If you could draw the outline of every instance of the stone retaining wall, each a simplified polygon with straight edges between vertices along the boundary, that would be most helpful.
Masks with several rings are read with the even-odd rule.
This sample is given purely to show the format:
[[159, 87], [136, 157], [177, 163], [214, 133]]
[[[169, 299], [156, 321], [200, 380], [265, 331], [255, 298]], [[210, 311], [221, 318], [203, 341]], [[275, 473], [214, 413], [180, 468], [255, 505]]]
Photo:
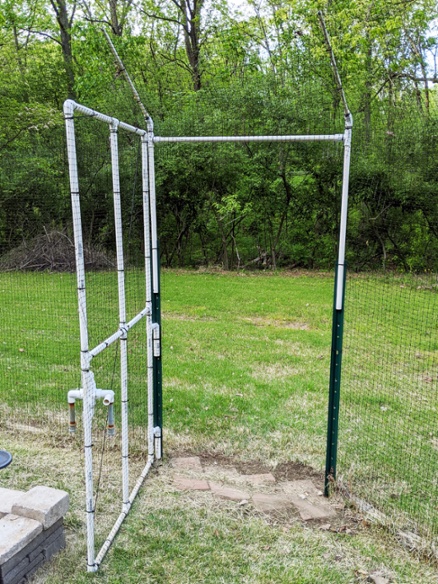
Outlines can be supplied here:
[[63, 518], [69, 507], [69, 495], [63, 491], [42, 486], [38, 486], [26, 492], [0, 488], [0, 584], [22, 584], [39, 567], [65, 546], [65, 540], [63, 526]]

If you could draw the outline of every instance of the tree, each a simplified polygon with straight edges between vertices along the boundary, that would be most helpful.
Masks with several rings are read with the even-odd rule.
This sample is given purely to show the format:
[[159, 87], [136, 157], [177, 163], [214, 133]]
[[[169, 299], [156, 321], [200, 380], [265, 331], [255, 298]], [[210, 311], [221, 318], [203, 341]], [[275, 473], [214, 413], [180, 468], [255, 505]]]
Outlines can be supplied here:
[[73, 62], [72, 39], [72, 31], [73, 21], [77, 5], [77, 0], [72, 0], [70, 12], [69, 11], [66, 0], [50, 0], [51, 5], [55, 13], [60, 33], [60, 38], [59, 42], [61, 47], [67, 81], [67, 93], [69, 98], [75, 99], [75, 78]]
[[[204, 71], [203, 56], [203, 50], [208, 38], [215, 31], [215, 12], [217, 8], [224, 13], [224, 6], [216, 2], [205, 15], [205, 0], [166, 0], [157, 6], [153, 1], [145, 0], [142, 12], [149, 18], [175, 26], [175, 53], [168, 57], [190, 73], [193, 91], [201, 90]], [[179, 58], [177, 50], [181, 35], [186, 59]]]

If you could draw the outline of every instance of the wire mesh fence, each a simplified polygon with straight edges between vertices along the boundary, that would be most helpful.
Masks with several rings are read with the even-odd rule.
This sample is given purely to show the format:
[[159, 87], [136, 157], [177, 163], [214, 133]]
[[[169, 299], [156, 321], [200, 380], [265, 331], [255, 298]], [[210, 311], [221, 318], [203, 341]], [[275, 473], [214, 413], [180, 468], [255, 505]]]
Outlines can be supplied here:
[[[389, 118], [384, 114], [374, 116], [373, 133], [368, 141], [362, 126], [356, 131], [351, 181], [351, 201], [348, 241], [350, 273], [347, 285], [339, 447], [342, 485], [365, 504], [374, 506], [382, 521], [400, 531], [421, 535], [430, 553], [438, 537], [437, 511], [438, 489], [437, 415], [438, 354], [437, 287], [437, 196], [431, 180], [435, 165], [433, 153], [437, 145], [436, 121], [433, 115], [426, 117], [417, 115], [403, 103], [398, 105], [399, 116]], [[379, 161], [374, 157], [379, 151]]]
[[[437, 338], [436, 273], [438, 245], [436, 235], [436, 198], [433, 179], [437, 141], [436, 120], [400, 111], [389, 126], [384, 114], [375, 116], [370, 135], [359, 113], [356, 117], [352, 163], [350, 221], [347, 250], [350, 267], [359, 274], [350, 276], [347, 287], [339, 466], [342, 483], [353, 494], [382, 511], [398, 528], [414, 531], [430, 541], [437, 538]], [[342, 149], [339, 144], [242, 144], [157, 144], [157, 180], [162, 260], [168, 266], [218, 265], [230, 269], [274, 269], [278, 267], [326, 268], [333, 266], [338, 228]], [[2, 427], [12, 431], [45, 432], [65, 447], [68, 426], [67, 391], [80, 387], [79, 342], [74, 251], [63, 123], [58, 117], [51, 127], [32, 130], [27, 133], [29, 160], [20, 159], [24, 148], [10, 150], [2, 160], [0, 278], [2, 320], [5, 332], [1, 348], [2, 370], [0, 414]], [[118, 319], [115, 231], [108, 129], [78, 116], [78, 153], [91, 346], [114, 332]], [[324, 117], [321, 124], [311, 116], [300, 118], [291, 110], [282, 122], [287, 104], [278, 103], [278, 119], [248, 117], [257, 95], [248, 96], [248, 112], [238, 121], [225, 113], [242, 111], [239, 96], [217, 91], [186, 98], [181, 116], [158, 121], [162, 135], [255, 133], [338, 132], [342, 126], [338, 113]], [[144, 305], [144, 282], [142, 229], [141, 156], [138, 141], [120, 133], [119, 141], [128, 320]], [[116, 437], [107, 437], [107, 411], [100, 402], [96, 407], [93, 441], [100, 462], [94, 469], [95, 505], [102, 518], [97, 535], [97, 544], [104, 542], [106, 528], [119, 513], [112, 501], [121, 496], [121, 482], [116, 470], [120, 459], [120, 403], [115, 402]], [[130, 384], [132, 485], [146, 453], [144, 382], [146, 374], [143, 332], [133, 330], [129, 354]], [[120, 391], [119, 356], [115, 347], [95, 358], [95, 376], [98, 387]], [[78, 448], [77, 472], [82, 472], [83, 456]], [[317, 101], [308, 100], [309, 114], [316, 108]], [[361, 273], [385, 267], [385, 273]], [[78, 412], [78, 439], [83, 426]]]
[[340, 464], [343, 487], [382, 513], [381, 520], [399, 531], [409, 531], [424, 537], [430, 545], [438, 537], [438, 460], [437, 437], [438, 367], [438, 280], [436, 275], [388, 274], [351, 275], [347, 285], [340, 449]]

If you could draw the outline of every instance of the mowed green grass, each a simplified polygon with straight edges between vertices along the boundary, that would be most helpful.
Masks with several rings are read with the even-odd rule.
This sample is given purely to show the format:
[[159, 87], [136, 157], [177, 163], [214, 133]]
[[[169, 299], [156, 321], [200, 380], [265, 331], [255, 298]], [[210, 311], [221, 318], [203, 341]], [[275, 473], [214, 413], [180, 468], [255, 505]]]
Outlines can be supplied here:
[[262, 459], [266, 457], [277, 459], [297, 455], [320, 466], [324, 449], [330, 336], [332, 281], [330, 277], [314, 275], [293, 277], [248, 275], [234, 276], [204, 274], [165, 273], [163, 279], [163, 322], [166, 424], [177, 433], [189, 432], [199, 443], [199, 447], [217, 449], [218, 442], [227, 451]]
[[[245, 452], [247, 447], [255, 457], [275, 456], [279, 448], [283, 457], [288, 448], [320, 467], [324, 450], [331, 311], [332, 278], [320, 275], [287, 277], [279, 276], [204, 274], [164, 272], [162, 278], [164, 406], [166, 428], [177, 433], [188, 433], [205, 448], [211, 448], [219, 442], [233, 451]], [[76, 301], [76, 283], [73, 275], [57, 274], [1, 274], [0, 279], [1, 302], [5, 333], [0, 353], [4, 375], [0, 383], [2, 401], [11, 407], [64, 408], [67, 391], [80, 383], [79, 331]], [[100, 273], [87, 277], [90, 336], [90, 348], [117, 329], [118, 318], [116, 282], [112, 274]], [[138, 324], [129, 344], [133, 404], [144, 389], [144, 328]], [[113, 374], [116, 349], [112, 349], [92, 362], [99, 387], [118, 387], [118, 376]], [[135, 278], [131, 274], [137, 307], [142, 294], [142, 273]], [[128, 293], [128, 315], [134, 315], [134, 302]], [[262, 451], [253, 452], [255, 437]]]
[[[165, 455], [194, 453], [226, 456], [237, 461], [259, 461], [273, 468], [280, 463], [299, 460], [320, 471], [324, 466], [331, 329], [333, 278], [327, 274], [231, 274], [176, 271], [162, 271], [162, 286]], [[354, 533], [322, 531], [316, 526], [271, 522], [228, 504], [214, 504], [169, 488], [165, 470], [148, 480], [115, 545], [95, 579], [102, 582], [204, 582], [221, 583], [248, 582], [337, 583], [364, 582], [372, 571], [380, 570], [395, 582], [436, 582], [434, 568], [408, 554], [390, 535], [370, 526]], [[79, 384], [79, 350], [75, 277], [63, 274], [0, 274], [0, 301], [5, 332], [0, 351], [2, 375], [0, 379], [0, 427], [2, 446], [15, 452], [14, 464], [0, 475], [0, 485], [26, 489], [41, 483], [70, 491], [73, 503], [67, 520], [69, 547], [41, 573], [41, 582], [86, 582], [85, 549], [80, 442], [42, 433], [16, 433], [10, 422], [38, 423], [38, 411], [64, 413], [67, 390]], [[393, 392], [393, 381], [382, 373], [377, 341], [386, 338], [369, 309], [376, 304], [393, 304], [400, 286], [387, 284], [383, 302], [357, 290], [350, 299], [351, 325], [346, 352], [341, 420], [341, 447], [340, 470], [350, 478], [360, 477], [359, 487], [378, 488], [384, 475], [387, 499], [396, 512], [410, 511], [405, 499], [393, 496], [387, 485], [400, 485], [397, 459], [403, 460], [407, 424], [398, 424], [406, 393]], [[117, 295], [114, 274], [99, 273], [89, 276], [90, 344], [95, 344], [117, 328]], [[144, 329], [140, 324], [129, 341], [132, 421], [142, 421], [145, 383]], [[92, 363], [99, 386], [119, 388], [116, 349]], [[128, 313], [132, 316], [142, 302], [143, 273], [129, 273]], [[430, 436], [436, 429], [436, 418], [421, 417], [421, 407], [415, 405], [416, 434]], [[423, 448], [414, 458], [416, 475], [430, 477], [430, 451]], [[422, 357], [414, 361], [429, 371], [434, 362], [434, 352], [422, 346]], [[383, 343], [398, 362], [400, 339], [392, 326], [393, 342]], [[411, 314], [401, 302], [394, 320], [400, 322]], [[426, 397], [431, 410], [438, 407], [428, 382]], [[407, 478], [412, 498], [421, 480]], [[422, 337], [419, 331], [409, 344], [418, 343]], [[369, 381], [379, 378], [387, 389]], [[431, 504], [425, 504], [422, 513], [430, 513]], [[377, 430], [386, 433], [381, 441]]]

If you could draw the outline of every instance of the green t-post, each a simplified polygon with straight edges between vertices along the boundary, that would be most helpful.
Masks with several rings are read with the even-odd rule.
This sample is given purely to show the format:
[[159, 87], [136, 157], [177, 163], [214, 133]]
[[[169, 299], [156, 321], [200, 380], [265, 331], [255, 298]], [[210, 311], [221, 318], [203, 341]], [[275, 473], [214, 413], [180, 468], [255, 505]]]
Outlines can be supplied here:
[[343, 275], [343, 289], [342, 308], [337, 310], [336, 305], [337, 283], [339, 270], [337, 265], [335, 275], [334, 301], [333, 310], [332, 336], [329, 391], [328, 420], [326, 458], [325, 481], [324, 492], [325, 496], [329, 496], [331, 491], [334, 486], [336, 477], [338, 438], [340, 398], [341, 378], [342, 354], [344, 319], [344, 307], [346, 272], [346, 266], [344, 266]]

